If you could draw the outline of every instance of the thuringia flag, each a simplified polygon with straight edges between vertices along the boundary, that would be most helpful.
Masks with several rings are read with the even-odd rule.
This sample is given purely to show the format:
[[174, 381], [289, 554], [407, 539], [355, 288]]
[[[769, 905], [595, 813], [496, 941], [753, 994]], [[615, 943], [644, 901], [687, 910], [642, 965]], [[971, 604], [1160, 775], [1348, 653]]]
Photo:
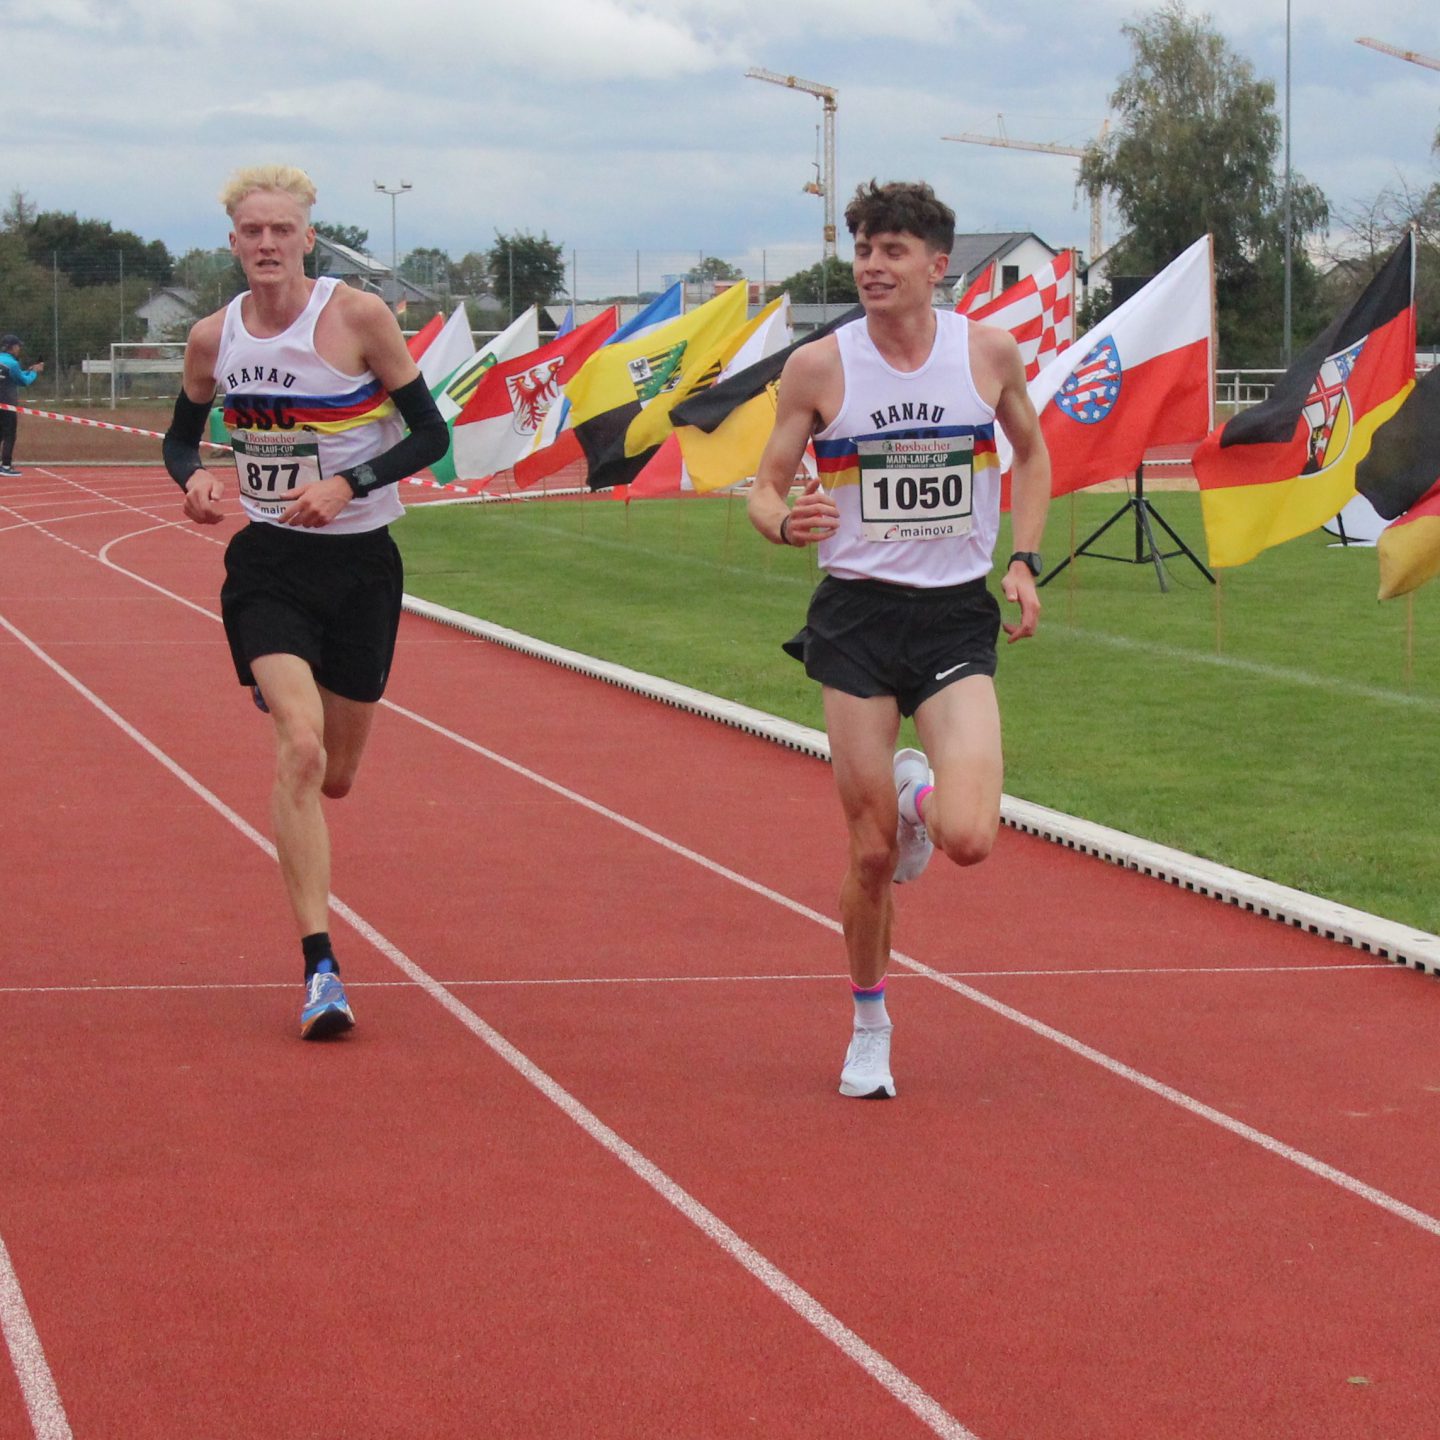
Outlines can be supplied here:
[[[1210, 239], [1205, 235], [1095, 327], [1049, 362], [1029, 384], [1029, 395], [1036, 409], [1052, 464], [1052, 493], [1059, 496], [1100, 482], [1133, 474], [1151, 446], [1199, 441], [1210, 427], [1212, 410], [1211, 298], [1213, 289]], [[1009, 469], [1009, 444], [1001, 446], [1001, 464]]]

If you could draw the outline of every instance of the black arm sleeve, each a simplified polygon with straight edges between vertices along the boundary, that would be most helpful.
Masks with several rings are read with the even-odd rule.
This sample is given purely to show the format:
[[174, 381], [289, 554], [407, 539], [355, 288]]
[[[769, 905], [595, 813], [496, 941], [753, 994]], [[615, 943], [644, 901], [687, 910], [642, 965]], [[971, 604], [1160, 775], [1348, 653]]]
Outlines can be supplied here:
[[414, 380], [391, 392], [391, 397], [410, 432], [387, 451], [339, 473], [346, 479], [355, 495], [362, 496], [409, 477], [442, 457], [449, 446], [449, 431], [422, 377], [418, 375]]
[[203, 468], [199, 450], [199, 443], [203, 437], [210, 410], [209, 404], [194, 402], [183, 389], [177, 398], [171, 424], [162, 441], [162, 455], [166, 470], [183, 490], [192, 475]]

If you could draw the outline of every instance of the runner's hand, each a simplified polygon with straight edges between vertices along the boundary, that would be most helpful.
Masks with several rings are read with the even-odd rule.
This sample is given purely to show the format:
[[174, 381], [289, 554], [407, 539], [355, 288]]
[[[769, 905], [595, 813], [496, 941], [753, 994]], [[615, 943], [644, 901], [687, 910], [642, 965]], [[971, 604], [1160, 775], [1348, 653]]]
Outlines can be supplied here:
[[306, 486], [280, 516], [280, 524], [310, 528], [323, 527], [333, 520], [354, 496], [347, 480], [341, 476], [331, 476]]
[[817, 477], [809, 480], [791, 509], [786, 532], [788, 543], [794, 546], [802, 546], [822, 541], [832, 535], [838, 527], [839, 513], [833, 500], [821, 487], [821, 480]]
[[1001, 622], [1009, 643], [1032, 636], [1036, 633], [1042, 608], [1034, 578], [1024, 564], [1015, 564], [1008, 569], [1002, 581], [1002, 591], [1007, 601], [1012, 604], [1019, 604], [1021, 613], [1019, 623]]
[[217, 524], [225, 517], [218, 504], [224, 493], [224, 484], [220, 476], [201, 470], [192, 475], [185, 485], [184, 513], [193, 521], [203, 524]]

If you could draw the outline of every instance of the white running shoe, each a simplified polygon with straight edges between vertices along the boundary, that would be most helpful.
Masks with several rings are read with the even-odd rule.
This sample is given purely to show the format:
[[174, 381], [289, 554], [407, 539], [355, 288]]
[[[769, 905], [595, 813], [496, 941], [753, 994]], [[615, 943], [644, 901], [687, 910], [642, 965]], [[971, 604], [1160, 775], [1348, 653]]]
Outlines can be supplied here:
[[876, 1027], [855, 1027], [841, 1074], [839, 1094], [853, 1098], [894, 1098], [896, 1091], [890, 1068], [890, 1045], [892, 1025]]
[[[904, 799], [907, 788], [916, 791], [922, 786], [933, 783], [933, 776], [922, 751], [907, 748], [896, 752], [893, 761], [893, 774], [900, 811], [897, 832], [899, 859], [893, 880], [897, 884], [907, 883], [918, 877], [929, 863], [934, 847], [922, 819], [914, 822], [907, 819]], [[912, 814], [916, 813], [912, 800], [909, 807]]]

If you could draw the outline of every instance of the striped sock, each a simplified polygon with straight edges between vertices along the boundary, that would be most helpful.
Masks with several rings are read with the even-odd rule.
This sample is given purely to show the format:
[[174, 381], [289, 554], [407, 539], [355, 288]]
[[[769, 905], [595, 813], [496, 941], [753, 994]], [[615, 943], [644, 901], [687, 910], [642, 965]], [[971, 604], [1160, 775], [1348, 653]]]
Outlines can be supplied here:
[[885, 981], [883, 977], [875, 987], [861, 988], [851, 982], [851, 990], [855, 1008], [855, 1027], [860, 1028], [881, 1028], [891, 1024], [885, 1005]]
[[926, 784], [917, 788], [913, 797], [913, 806], [918, 820], [923, 821], [923, 805], [925, 801], [935, 788], [932, 784]]

